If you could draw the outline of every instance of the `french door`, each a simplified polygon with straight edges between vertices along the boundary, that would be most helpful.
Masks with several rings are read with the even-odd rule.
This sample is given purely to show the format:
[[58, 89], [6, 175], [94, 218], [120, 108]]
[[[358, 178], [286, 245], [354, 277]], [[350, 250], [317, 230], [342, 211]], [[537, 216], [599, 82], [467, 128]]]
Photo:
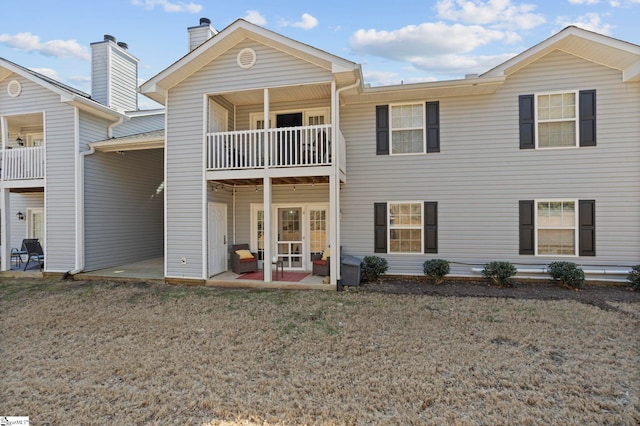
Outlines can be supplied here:
[[[272, 254], [282, 261], [285, 269], [294, 270], [306, 270], [310, 268], [312, 257], [323, 252], [328, 245], [328, 204], [299, 204], [297, 205], [277, 205], [272, 208]], [[258, 253], [259, 267], [263, 268], [265, 237], [264, 232], [264, 209], [262, 205], [254, 204], [251, 207], [251, 248]]]

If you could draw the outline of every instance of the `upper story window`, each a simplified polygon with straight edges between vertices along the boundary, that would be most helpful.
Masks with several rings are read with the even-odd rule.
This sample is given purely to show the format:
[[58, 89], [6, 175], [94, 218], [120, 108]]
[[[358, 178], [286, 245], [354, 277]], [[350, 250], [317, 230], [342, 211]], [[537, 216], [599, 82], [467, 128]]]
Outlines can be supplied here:
[[376, 155], [398, 155], [432, 153], [440, 151], [440, 126], [439, 101], [435, 102], [382, 105], [376, 105]]
[[596, 146], [596, 90], [585, 90], [583, 91], [569, 91], [523, 95], [519, 96], [519, 129], [520, 149], [542, 149]]
[[425, 136], [424, 129], [425, 125], [424, 108], [424, 104], [418, 104], [390, 105], [391, 118], [390, 122], [391, 140], [391, 154], [404, 154], [425, 153]]
[[566, 147], [575, 147], [577, 144], [577, 135], [576, 92], [536, 95], [537, 129], [537, 148], [543, 148]]

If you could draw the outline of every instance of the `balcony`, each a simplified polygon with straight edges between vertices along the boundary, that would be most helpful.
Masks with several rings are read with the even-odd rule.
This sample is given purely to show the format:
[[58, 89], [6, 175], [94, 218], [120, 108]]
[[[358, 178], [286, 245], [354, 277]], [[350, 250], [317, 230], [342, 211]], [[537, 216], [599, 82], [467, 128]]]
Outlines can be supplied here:
[[2, 168], [1, 180], [19, 180], [42, 179], [45, 175], [45, 167], [44, 160], [45, 156], [44, 145], [37, 147], [28, 147], [8, 149], [0, 151], [0, 155]]
[[[211, 171], [252, 169], [330, 166], [332, 162], [331, 153], [331, 144], [332, 124], [278, 128], [263, 130], [250, 130], [208, 133], [206, 137], [207, 141], [207, 169]], [[338, 131], [339, 136], [340, 152], [344, 153], [344, 144], [341, 135]], [[344, 161], [344, 155], [340, 155], [342, 164]]]

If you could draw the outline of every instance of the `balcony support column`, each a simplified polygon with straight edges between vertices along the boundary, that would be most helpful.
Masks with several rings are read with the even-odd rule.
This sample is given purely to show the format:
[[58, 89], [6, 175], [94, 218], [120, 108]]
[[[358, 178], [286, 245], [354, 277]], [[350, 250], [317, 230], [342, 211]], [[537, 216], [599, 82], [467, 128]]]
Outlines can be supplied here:
[[270, 177], [263, 177], [263, 200], [264, 222], [264, 247], [263, 270], [263, 280], [268, 283], [272, 281], [272, 255], [273, 257], [272, 250], [273, 245], [272, 238], [272, 181]]
[[0, 254], [1, 258], [1, 271], [7, 271], [11, 269], [10, 244], [11, 244], [10, 225], [10, 213], [11, 209], [10, 204], [10, 190], [3, 187], [0, 192], [0, 209], [2, 217], [1, 220], [1, 250]]

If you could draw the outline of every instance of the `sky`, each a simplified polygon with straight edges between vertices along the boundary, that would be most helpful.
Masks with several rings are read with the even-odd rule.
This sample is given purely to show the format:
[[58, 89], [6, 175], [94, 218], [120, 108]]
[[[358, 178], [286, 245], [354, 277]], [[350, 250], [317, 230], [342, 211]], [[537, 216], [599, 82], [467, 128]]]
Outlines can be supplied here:
[[[373, 86], [464, 78], [465, 74], [482, 73], [542, 41], [570, 24], [640, 45], [640, 0], [549, 0], [545, 1], [493, 0], [448, 0], [430, 1], [408, 0], [326, 0], [315, 2], [300, 0], [224, 1], [202, 0], [0, 0], [0, 56], [90, 94], [90, 43], [101, 41], [107, 33], [128, 44], [130, 53], [139, 59], [139, 79], [141, 83], [157, 74], [187, 53], [188, 47], [187, 27], [198, 26], [200, 17], [210, 18], [213, 28], [220, 30], [241, 18], [286, 36], [362, 65], [364, 82]], [[140, 108], [156, 107], [152, 102], [141, 99]]]

